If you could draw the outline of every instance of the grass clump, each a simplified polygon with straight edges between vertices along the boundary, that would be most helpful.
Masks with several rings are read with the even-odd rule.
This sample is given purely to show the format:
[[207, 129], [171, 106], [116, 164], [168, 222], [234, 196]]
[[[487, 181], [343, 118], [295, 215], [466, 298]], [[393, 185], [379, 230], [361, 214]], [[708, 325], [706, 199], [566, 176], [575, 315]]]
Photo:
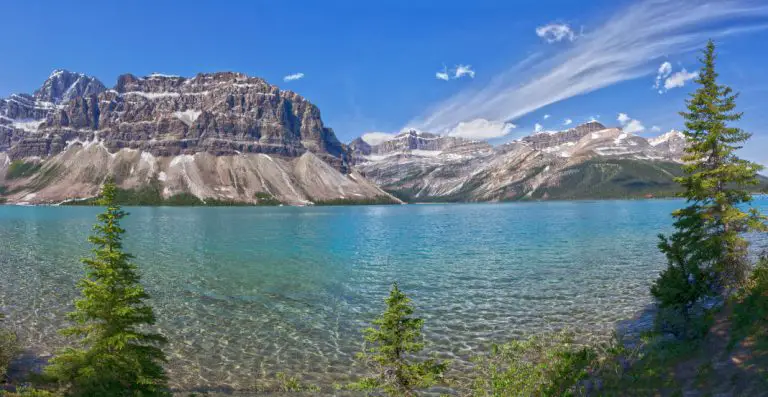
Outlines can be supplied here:
[[279, 372], [276, 374], [277, 388], [277, 392], [317, 392], [321, 390], [317, 385], [305, 384], [297, 377], [287, 375], [283, 372]]

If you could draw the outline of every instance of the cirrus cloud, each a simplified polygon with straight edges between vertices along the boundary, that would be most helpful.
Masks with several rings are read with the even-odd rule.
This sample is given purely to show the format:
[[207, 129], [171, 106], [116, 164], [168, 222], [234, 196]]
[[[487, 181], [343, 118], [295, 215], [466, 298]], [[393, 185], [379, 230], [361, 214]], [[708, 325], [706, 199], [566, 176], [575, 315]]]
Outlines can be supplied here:
[[754, 0], [704, 0], [696, 2], [681, 0], [646, 0], [621, 9], [607, 18], [604, 24], [583, 35], [565, 50], [554, 54], [544, 51], [535, 53], [492, 78], [483, 86], [470, 87], [428, 108], [420, 116], [407, 123], [423, 130], [437, 132], [448, 131], [462, 121], [480, 119], [502, 122], [511, 121], [548, 105], [625, 81], [647, 76], [650, 71], [648, 66], [671, 54], [690, 53], [702, 47], [707, 39], [763, 30], [768, 27], [760, 18], [768, 16], [768, 4]]

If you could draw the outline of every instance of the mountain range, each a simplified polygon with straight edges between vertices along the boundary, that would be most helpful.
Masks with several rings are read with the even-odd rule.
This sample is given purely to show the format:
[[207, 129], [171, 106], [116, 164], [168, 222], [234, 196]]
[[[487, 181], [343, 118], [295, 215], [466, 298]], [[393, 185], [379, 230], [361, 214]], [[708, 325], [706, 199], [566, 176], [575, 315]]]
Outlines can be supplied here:
[[390, 140], [372, 145], [360, 137], [350, 144], [356, 166], [360, 172], [386, 190], [406, 201], [503, 201], [529, 199], [617, 198], [672, 194], [678, 190], [673, 178], [681, 174], [681, 159], [685, 146], [685, 136], [676, 130], [650, 139], [624, 132], [618, 128], [608, 128], [595, 120], [564, 131], [541, 132], [498, 146], [492, 146], [485, 142], [432, 134], [413, 130], [404, 131]]
[[0, 100], [0, 200], [20, 204], [47, 204], [78, 201], [95, 196], [101, 183], [111, 175], [125, 192], [154, 196], [157, 202], [182, 197], [206, 203], [288, 204], [433, 202], [438, 201], [501, 201], [535, 199], [621, 198], [672, 194], [678, 190], [673, 178], [681, 173], [681, 158], [686, 142], [683, 134], [674, 130], [650, 139], [592, 121], [564, 131], [544, 131], [500, 145], [409, 129], [385, 141], [367, 141], [364, 135], [345, 146], [321, 120], [319, 108], [294, 92], [279, 89], [259, 78], [231, 72], [202, 73], [190, 78], [159, 74], [140, 77], [125, 73], [110, 90], [94, 77], [56, 69], [34, 94], [15, 94]]

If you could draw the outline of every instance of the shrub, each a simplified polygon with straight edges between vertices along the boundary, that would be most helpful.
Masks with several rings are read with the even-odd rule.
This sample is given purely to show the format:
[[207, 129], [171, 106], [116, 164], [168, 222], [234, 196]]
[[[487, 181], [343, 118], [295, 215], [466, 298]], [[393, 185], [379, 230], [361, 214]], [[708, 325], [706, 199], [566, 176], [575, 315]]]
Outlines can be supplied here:
[[312, 385], [308, 385], [301, 382], [297, 377], [289, 376], [282, 372], [278, 372], [276, 375], [277, 383], [277, 391], [282, 392], [315, 392], [319, 391], [319, 387]]
[[23, 386], [17, 388], [16, 392], [4, 392], [0, 391], [0, 397], [60, 397], [62, 394], [58, 393], [45, 390], [37, 389], [27, 386]]
[[418, 389], [428, 388], [438, 383], [442, 378], [448, 364], [432, 359], [421, 361], [416, 360], [411, 356], [422, 351], [425, 346], [422, 335], [423, 319], [412, 317], [413, 311], [410, 299], [402, 292], [396, 283], [392, 285], [389, 297], [385, 300], [386, 306], [385, 312], [372, 322], [374, 326], [364, 330], [365, 340], [369, 346], [357, 357], [372, 371], [372, 375], [350, 385], [350, 389], [373, 391], [380, 390], [390, 396], [415, 396]]
[[[15, 358], [19, 351], [19, 346], [16, 334], [12, 331], [0, 328], [0, 381], [2, 381], [5, 377], [6, 372], [11, 361]], [[0, 313], [0, 321], [5, 317]]]
[[762, 349], [768, 349], [768, 257], [763, 256], [758, 262], [754, 269], [746, 287], [743, 293], [743, 297], [734, 305], [733, 320], [732, 345], [749, 336], [753, 336], [757, 338], [757, 348]]
[[492, 347], [490, 354], [475, 358], [476, 367], [473, 376], [472, 392], [474, 396], [482, 397], [491, 396], [574, 396], [584, 388], [583, 382], [589, 377], [590, 369], [597, 364], [597, 355], [593, 349], [575, 344], [570, 333], [562, 332], [558, 333], [531, 337], [527, 339], [513, 341]]

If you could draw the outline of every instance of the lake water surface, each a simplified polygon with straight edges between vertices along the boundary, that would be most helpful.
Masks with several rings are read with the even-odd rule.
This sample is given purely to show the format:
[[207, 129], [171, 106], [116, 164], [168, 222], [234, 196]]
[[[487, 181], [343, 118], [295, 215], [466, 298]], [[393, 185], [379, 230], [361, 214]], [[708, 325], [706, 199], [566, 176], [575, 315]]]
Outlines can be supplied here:
[[[170, 339], [168, 368], [174, 385], [188, 389], [198, 386], [223, 386], [243, 390], [281, 370], [324, 385], [348, 379], [355, 353], [361, 349], [361, 331], [383, 308], [383, 299], [394, 280], [413, 299], [419, 315], [425, 318], [431, 350], [460, 362], [491, 344], [522, 335], [566, 326], [594, 333], [610, 332], [618, 321], [629, 318], [651, 301], [647, 287], [666, 263], [656, 247], [658, 233], [671, 231], [670, 212], [684, 204], [677, 200], [599, 201], [490, 204], [274, 208], [128, 208], [126, 249], [135, 255], [163, 332]], [[90, 252], [86, 240], [99, 209], [83, 207], [0, 207], [0, 310], [8, 315], [6, 322], [17, 329], [26, 345], [39, 354], [49, 354], [64, 342], [56, 333], [77, 294], [74, 284], [84, 271], [78, 259]], [[755, 203], [765, 211], [768, 201]]]

